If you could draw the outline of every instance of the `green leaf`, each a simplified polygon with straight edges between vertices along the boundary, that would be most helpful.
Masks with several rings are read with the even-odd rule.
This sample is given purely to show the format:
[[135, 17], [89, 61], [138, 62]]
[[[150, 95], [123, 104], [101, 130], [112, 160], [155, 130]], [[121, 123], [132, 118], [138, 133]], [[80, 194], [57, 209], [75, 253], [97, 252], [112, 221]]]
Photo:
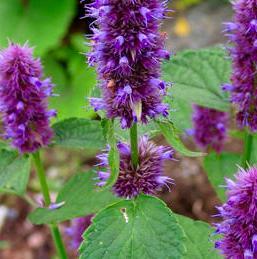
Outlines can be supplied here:
[[118, 178], [119, 174], [120, 161], [118, 148], [117, 147], [117, 142], [115, 136], [114, 128], [114, 124], [113, 120], [107, 120], [105, 124], [105, 128], [104, 130], [106, 133], [107, 143], [109, 144], [110, 148], [108, 158], [110, 169], [111, 174], [106, 183], [103, 189], [107, 189], [115, 184]]
[[68, 27], [75, 13], [76, 2], [73, 0], [54, 1], [50, 0], [31, 0], [27, 1], [15, 0], [2, 1], [0, 3], [0, 22], [1, 26], [0, 35], [0, 46], [3, 47], [7, 45], [7, 38], [14, 42], [22, 43], [22, 44], [28, 41], [31, 46], [36, 46], [35, 52], [39, 55], [46, 53], [50, 49], [56, 46], [64, 36], [68, 29]]
[[175, 128], [173, 124], [167, 121], [156, 121], [156, 122], [160, 129], [162, 133], [170, 145], [177, 151], [186, 156], [191, 157], [197, 157], [202, 156], [205, 154], [198, 152], [194, 152], [189, 150], [185, 147], [183, 143], [180, 139], [178, 135], [178, 131]]
[[183, 229], [186, 235], [186, 246], [187, 252], [184, 258], [185, 259], [207, 259], [205, 258], [211, 259], [222, 258], [217, 252], [214, 248], [214, 244], [211, 236], [214, 232], [215, 231], [211, 226], [206, 223], [200, 221], [196, 221], [186, 217], [178, 215], [176, 215], [176, 217], [180, 225]]
[[71, 45], [56, 50], [52, 52], [43, 59], [46, 75], [52, 77], [53, 81], [56, 85], [54, 92], [60, 96], [50, 99], [50, 107], [56, 109], [58, 113], [58, 120], [72, 117], [91, 118], [95, 113], [89, 105], [88, 97], [91, 97], [93, 89], [94, 89], [97, 83], [96, 78], [96, 74], [93, 68], [87, 66], [85, 62], [85, 55], [81, 54], [87, 51], [84, 38], [82, 34], [75, 34], [71, 36]]
[[9, 242], [4, 240], [0, 240], [0, 250], [4, 250], [10, 248], [10, 243]]
[[[73, 95], [72, 105], [78, 109], [81, 109], [81, 107], [87, 107], [82, 109], [82, 113], [83, 117], [88, 116], [94, 114], [94, 110], [90, 107], [89, 102], [87, 97], [91, 97], [93, 90], [97, 84], [96, 73], [94, 68], [88, 66], [86, 63], [85, 53], [90, 50], [85, 46], [85, 39], [83, 35], [78, 34], [74, 34], [71, 38], [72, 43], [74, 47], [74, 50], [69, 60], [68, 67], [71, 78], [72, 89], [72, 97]], [[85, 98], [80, 98], [83, 96]]]
[[172, 104], [172, 99], [178, 99], [191, 105], [193, 103], [203, 106], [212, 108], [223, 111], [228, 111], [230, 106], [228, 95], [220, 89], [221, 84], [229, 82], [231, 67], [231, 63], [229, 59], [227, 59], [224, 51], [218, 48], [213, 49], [195, 50], [190, 50], [182, 52], [175, 56], [171, 61], [164, 64], [164, 80], [174, 82], [174, 86], [169, 90], [168, 95], [172, 95], [172, 98], [167, 98], [166, 97], [167, 102]]
[[[178, 98], [175, 99], [167, 101], [172, 109], [171, 111], [170, 109], [169, 118], [171, 122], [172, 120], [172, 122], [176, 128], [177, 128], [182, 132], [184, 132], [189, 129], [192, 129], [193, 125], [192, 124], [192, 104], [190, 103], [185, 102], [185, 101]], [[168, 97], [166, 97], [166, 101]]]
[[[253, 138], [252, 141], [251, 153], [250, 158], [250, 163], [249, 161], [250, 166], [255, 165], [257, 162], [257, 134], [253, 134], [252, 137]], [[242, 139], [245, 139], [245, 134], [247, 133], [243, 132], [242, 133]]]
[[26, 155], [22, 156], [17, 153], [18, 152], [5, 150], [0, 150], [0, 192], [5, 192], [14, 193], [19, 195], [23, 195], [26, 191], [26, 188], [28, 183], [30, 171], [30, 160], [28, 156]]
[[86, 119], [78, 118], [71, 118], [59, 122], [53, 125], [53, 128], [55, 132], [54, 144], [60, 146], [69, 148], [100, 149], [104, 147], [106, 143], [104, 138], [102, 129], [100, 121]]
[[240, 156], [239, 154], [229, 153], [225, 153], [217, 154], [213, 152], [204, 158], [204, 168], [207, 173], [208, 177], [210, 181], [214, 187], [220, 199], [223, 201], [225, 200], [225, 187], [224, 189], [225, 183], [225, 178], [232, 178], [233, 176], [237, 171], [237, 165], [240, 164]]
[[33, 224], [46, 224], [54, 222], [60, 222], [74, 218], [96, 213], [97, 212], [104, 207], [114, 202], [118, 201], [118, 198], [114, 197], [112, 193], [108, 191], [96, 191], [95, 181], [92, 179], [96, 176], [94, 172], [90, 171], [91, 172], [81, 173], [74, 176], [68, 181], [60, 191], [57, 197], [56, 203], [66, 202], [61, 208], [55, 210], [51, 210], [47, 208], [39, 208], [37, 209], [29, 215], [29, 218]]
[[106, 208], [97, 214], [93, 221], [93, 223], [88, 230], [84, 234], [84, 241], [80, 248], [80, 259], [100, 259], [104, 258], [109, 259], [121, 259], [125, 258], [142, 259], [154, 259], [158, 258], [173, 259], [182, 258], [185, 251], [184, 244], [184, 237], [183, 232], [177, 223], [176, 219], [172, 212], [168, 209], [164, 203], [158, 199], [150, 196], [141, 195], [136, 200], [124, 200]]

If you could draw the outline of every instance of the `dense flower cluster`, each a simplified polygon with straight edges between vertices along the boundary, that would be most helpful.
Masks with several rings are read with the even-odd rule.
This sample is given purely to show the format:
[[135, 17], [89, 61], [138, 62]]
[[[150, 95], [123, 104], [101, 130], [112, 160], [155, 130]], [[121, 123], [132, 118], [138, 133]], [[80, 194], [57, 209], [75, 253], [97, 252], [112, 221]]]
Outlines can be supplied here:
[[242, 168], [236, 176], [236, 181], [234, 181], [227, 179], [227, 185], [228, 193], [227, 191], [228, 200], [223, 206], [219, 208], [220, 215], [223, 219], [223, 223], [217, 224], [217, 234], [222, 234], [222, 239], [216, 242], [216, 248], [218, 248], [226, 258], [240, 259], [242, 258], [253, 259], [257, 258], [257, 167], [253, 167], [245, 171]]
[[160, 24], [165, 16], [167, 1], [153, 0], [95, 0], [92, 4], [86, 5], [86, 9], [87, 15], [96, 19], [97, 28], [92, 28], [94, 34], [92, 37], [92, 51], [88, 56], [89, 65], [96, 65], [103, 94], [103, 99], [92, 99], [91, 103], [95, 110], [106, 109], [108, 118], [120, 118], [122, 128], [128, 128], [132, 126], [133, 121], [147, 123], [149, 118], [154, 118], [159, 115], [167, 116], [168, 112], [168, 106], [162, 103], [163, 95], [165, 95], [167, 84], [160, 79], [160, 71], [161, 59], [170, 59], [170, 53], [164, 49], [164, 42], [167, 35], [159, 33]]
[[219, 152], [221, 151], [224, 145], [227, 135], [228, 117], [227, 113], [208, 108], [203, 107], [196, 105], [192, 108], [194, 109], [193, 118], [193, 134], [195, 141], [200, 147], [205, 148], [209, 147]]
[[51, 95], [52, 91], [52, 85], [50, 79], [42, 80], [42, 68], [39, 60], [33, 58], [32, 54], [33, 50], [26, 45], [22, 46], [11, 43], [8, 48], [0, 52], [0, 110], [2, 113], [5, 130], [5, 137], [12, 140], [13, 146], [18, 149], [21, 153], [34, 152], [40, 147], [48, 144], [52, 136], [52, 131], [49, 125], [49, 118], [55, 115], [55, 111], [47, 110], [47, 97]]
[[[118, 143], [118, 147], [120, 155], [120, 171], [119, 176], [117, 181], [113, 187], [113, 191], [117, 196], [125, 198], [131, 198], [136, 196], [141, 193], [150, 194], [154, 194], [156, 190], [160, 189], [164, 185], [170, 184], [174, 182], [168, 177], [163, 175], [164, 165], [164, 160], [172, 160], [174, 152], [170, 147], [158, 146], [151, 142], [146, 136], [140, 137], [139, 146], [139, 165], [135, 170], [132, 164], [130, 146], [124, 143]], [[110, 175], [110, 171], [98, 171], [98, 177], [100, 181], [98, 184], [100, 186], [104, 186]], [[108, 153], [105, 153], [98, 156], [99, 161], [101, 162], [97, 165], [104, 168], [108, 168]]]
[[91, 224], [92, 223], [92, 219], [94, 215], [88, 215], [88, 216], [80, 218], [73, 219], [70, 227], [66, 229], [66, 233], [69, 237], [71, 241], [70, 243], [70, 247], [71, 249], [76, 251], [79, 247], [82, 241], [83, 241], [83, 237], [82, 236], [83, 234]]
[[236, 104], [238, 108], [237, 120], [240, 127], [249, 127], [251, 131], [257, 131], [257, 94], [256, 79], [257, 41], [257, 4], [256, 0], [238, 0], [233, 2], [233, 6], [235, 13], [234, 22], [226, 23], [226, 33], [232, 43], [234, 43], [234, 47], [229, 48], [230, 54], [232, 58], [233, 62], [232, 85], [225, 84], [224, 89], [231, 91], [231, 101]]

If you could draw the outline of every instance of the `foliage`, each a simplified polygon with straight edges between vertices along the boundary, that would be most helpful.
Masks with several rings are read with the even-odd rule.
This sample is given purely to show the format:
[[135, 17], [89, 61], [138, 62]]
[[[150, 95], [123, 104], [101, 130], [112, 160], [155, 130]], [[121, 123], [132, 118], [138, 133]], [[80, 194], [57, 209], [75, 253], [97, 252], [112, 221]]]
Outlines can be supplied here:
[[0, 46], [3, 47], [7, 45], [7, 38], [14, 42], [17, 42], [22, 44], [29, 41], [30, 45], [35, 46], [37, 54], [41, 55], [46, 53], [50, 49], [57, 46], [58, 44], [64, 36], [75, 13], [75, 0], [51, 1], [53, 0], [32, 0], [28, 1], [12, 0], [7, 1], [0, 1], [0, 22], [1, 26], [0, 39]]
[[213, 245], [211, 241], [212, 235], [214, 231], [208, 224], [200, 221], [196, 221], [186, 217], [178, 215], [176, 215], [176, 217], [179, 223], [185, 232], [186, 236], [186, 242], [187, 252], [185, 257], [183, 258], [188, 259], [192, 259], [190, 258], [199, 259], [203, 259], [207, 258], [210, 259], [214, 259], [221, 258], [214, 250], [214, 249]]
[[217, 192], [218, 196], [223, 202], [225, 199], [225, 189], [226, 191], [225, 184], [225, 178], [232, 178], [232, 176], [236, 173], [238, 168], [237, 167], [240, 163], [240, 156], [239, 154], [229, 153], [225, 153], [217, 154], [213, 152], [214, 153], [211, 153], [205, 158], [204, 163], [204, 169], [205, 169], [209, 179], [212, 184]]
[[88, 172], [80, 173], [72, 177], [63, 187], [60, 191], [58, 195], [55, 203], [65, 203], [60, 208], [53, 210], [46, 208], [38, 208], [28, 216], [32, 223], [37, 224], [43, 224], [55, 222], [60, 222], [74, 218], [80, 217], [98, 212], [102, 208], [109, 204], [118, 200], [117, 198], [112, 195], [109, 191], [100, 191], [96, 189], [95, 182], [93, 179], [95, 175], [93, 171]]
[[171, 111], [170, 116], [171, 120], [176, 124], [174, 125], [182, 130], [187, 129], [191, 124], [191, 108], [193, 103], [207, 107], [223, 111], [228, 111], [230, 106], [228, 95], [221, 90], [221, 84], [229, 82], [231, 67], [231, 63], [229, 59], [225, 58], [225, 52], [220, 48], [216, 47], [211, 49], [189, 50], [179, 53], [170, 61], [165, 63], [163, 67], [164, 80], [174, 83], [173, 87], [169, 89], [168, 95], [166, 101], [173, 109], [174, 112]]
[[166, 139], [173, 148], [182, 154], [186, 156], [192, 157], [196, 157], [204, 155], [202, 153], [189, 151], [184, 145], [180, 139], [178, 135], [178, 132], [171, 122], [157, 122], [158, 126], [159, 126], [162, 133], [165, 137]]
[[17, 152], [4, 149], [0, 149], [0, 192], [7, 192], [14, 193], [20, 195], [21, 195], [25, 194], [29, 178], [30, 170], [30, 160], [28, 156], [20, 156]]
[[84, 119], [75, 118], [71, 118], [59, 122], [53, 125], [53, 128], [55, 132], [54, 144], [59, 146], [71, 148], [95, 149], [100, 149], [104, 147], [106, 142], [103, 136], [103, 131], [101, 127], [101, 123], [100, 121]]
[[110, 176], [107, 181], [106, 185], [103, 187], [106, 189], [112, 187], [115, 183], [118, 178], [119, 174], [119, 168], [120, 164], [119, 153], [118, 151], [116, 138], [115, 136], [114, 125], [113, 121], [109, 120], [104, 120], [103, 123], [104, 131], [106, 132], [106, 136], [107, 142], [109, 145], [110, 150], [108, 158], [108, 160], [110, 168]]
[[93, 220], [92, 226], [88, 229], [84, 235], [84, 242], [80, 248], [81, 258], [92, 258], [96, 259], [101, 258], [133, 258], [137, 259], [142, 258], [182, 258], [185, 251], [184, 242], [184, 236], [182, 231], [176, 220], [176, 218], [168, 208], [158, 198], [142, 195], [135, 200], [123, 200], [101, 211]]
[[80, 34], [73, 34], [70, 38], [70, 44], [60, 49], [57, 49], [47, 54], [43, 59], [43, 63], [45, 66], [46, 75], [52, 77], [53, 81], [56, 85], [55, 92], [58, 96], [50, 99], [50, 105], [52, 108], [57, 109], [58, 115], [58, 120], [72, 117], [91, 118], [94, 114], [94, 113], [88, 104], [88, 97], [92, 95], [93, 90], [96, 86], [96, 76], [93, 69], [85, 65], [85, 54], [88, 50], [84, 43], [84, 37]]

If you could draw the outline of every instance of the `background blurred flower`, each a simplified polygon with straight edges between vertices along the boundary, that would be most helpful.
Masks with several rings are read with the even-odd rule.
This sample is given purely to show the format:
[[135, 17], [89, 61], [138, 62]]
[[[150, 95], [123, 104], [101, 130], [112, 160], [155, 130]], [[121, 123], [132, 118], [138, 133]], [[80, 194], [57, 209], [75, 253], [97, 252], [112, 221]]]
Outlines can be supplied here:
[[193, 116], [193, 134], [195, 141], [200, 147], [205, 148], [209, 147], [213, 149], [217, 152], [222, 151], [227, 135], [227, 130], [229, 119], [227, 113], [218, 111], [213, 109], [203, 107], [196, 105], [193, 106], [194, 111]]
[[52, 136], [52, 131], [49, 124], [50, 117], [55, 116], [55, 111], [47, 109], [47, 99], [52, 93], [52, 86], [50, 79], [42, 80], [42, 68], [39, 59], [34, 59], [32, 55], [33, 50], [26, 45], [22, 46], [10, 43], [8, 48], [0, 52], [0, 111], [2, 112], [5, 131], [5, 137], [12, 140], [12, 144], [22, 153], [33, 152], [44, 145], [48, 145]]

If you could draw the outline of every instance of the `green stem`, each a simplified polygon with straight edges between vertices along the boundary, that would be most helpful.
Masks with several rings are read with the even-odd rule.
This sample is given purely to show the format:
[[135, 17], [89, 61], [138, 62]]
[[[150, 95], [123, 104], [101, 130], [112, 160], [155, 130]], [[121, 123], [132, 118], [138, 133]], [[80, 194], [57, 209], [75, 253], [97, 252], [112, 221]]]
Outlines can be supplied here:
[[[50, 194], [46, 179], [45, 173], [42, 162], [40, 158], [40, 154], [41, 153], [37, 152], [33, 154], [33, 158], [35, 163], [37, 174], [39, 178], [40, 183], [42, 192], [44, 198], [45, 206], [49, 207], [48, 206], [52, 203], [51, 202]], [[59, 258], [63, 259], [67, 259], [68, 258], [66, 252], [60, 233], [57, 225], [52, 223], [49, 227], [51, 231], [55, 245], [57, 251], [59, 255]]]
[[242, 159], [242, 167], [246, 169], [247, 168], [249, 163], [250, 163], [251, 158], [251, 154], [253, 141], [253, 137], [250, 133], [246, 132], [245, 135], [244, 149]]
[[137, 125], [138, 124], [134, 123], [130, 130], [130, 134], [131, 150], [131, 157], [132, 163], [135, 169], [136, 168], [137, 168], [139, 162], [138, 149], [138, 138], [137, 129]]
[[30, 197], [28, 194], [24, 194], [22, 198], [33, 208], [36, 208], [37, 207], [37, 203], [31, 198]]

